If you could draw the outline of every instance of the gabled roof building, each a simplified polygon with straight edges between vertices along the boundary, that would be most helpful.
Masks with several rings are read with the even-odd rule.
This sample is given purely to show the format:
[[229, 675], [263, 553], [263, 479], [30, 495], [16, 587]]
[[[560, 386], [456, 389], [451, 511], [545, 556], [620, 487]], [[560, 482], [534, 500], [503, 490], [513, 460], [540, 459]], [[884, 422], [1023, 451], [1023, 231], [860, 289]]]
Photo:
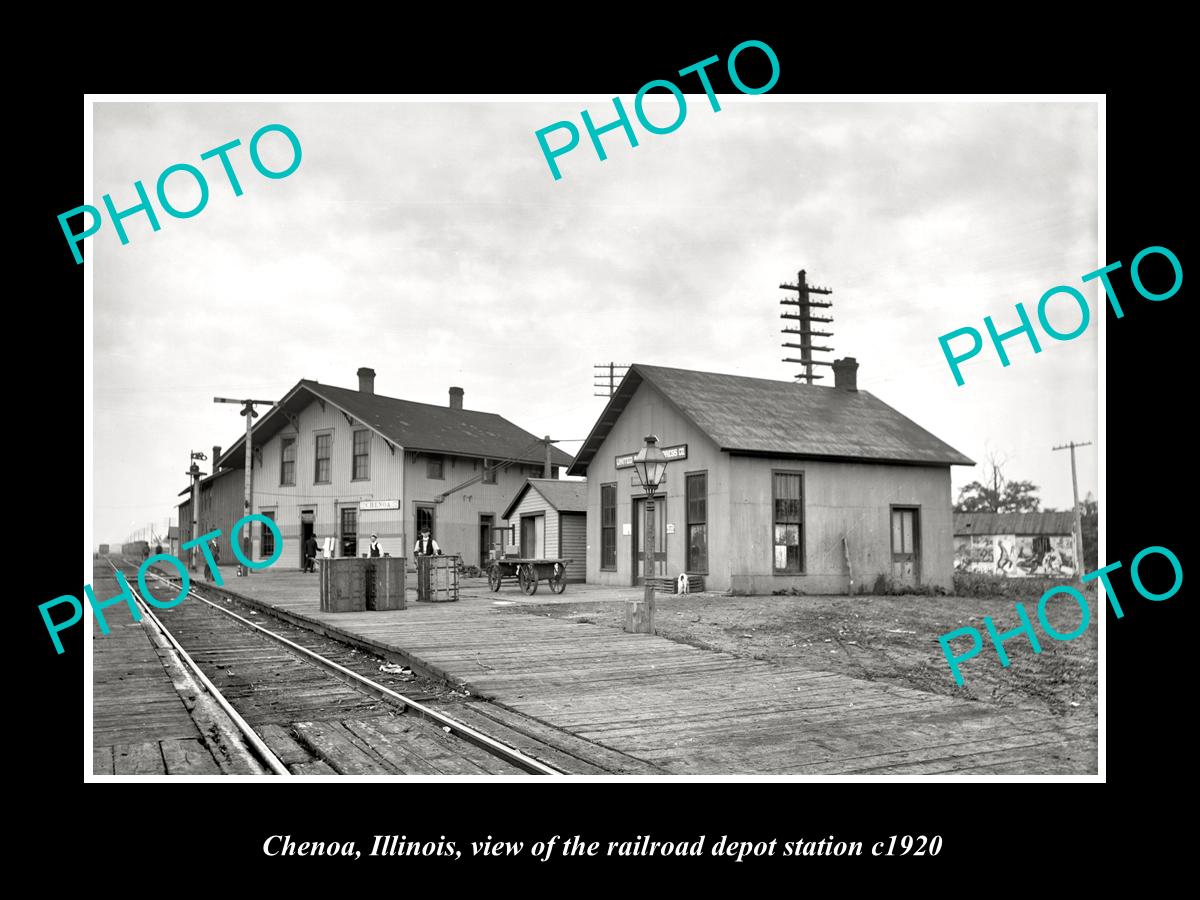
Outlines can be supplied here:
[[503, 512], [501, 517], [509, 523], [511, 548], [522, 558], [547, 558], [566, 559], [566, 581], [583, 582], [586, 576], [587, 536], [586, 532], [587, 486], [585, 482], [538, 478], [529, 478], [517, 492]]
[[[572, 458], [497, 414], [464, 409], [462, 388], [450, 387], [448, 406], [427, 404], [375, 394], [373, 369], [361, 368], [358, 391], [302, 380], [255, 422], [252, 434], [253, 510], [276, 521], [285, 544], [279, 565], [302, 565], [302, 545], [310, 534], [320, 543], [332, 536], [335, 556], [355, 556], [367, 552], [370, 534], [377, 534], [384, 553], [408, 557], [421, 527], [429, 526], [444, 552], [460, 554], [465, 565], [481, 565], [497, 538], [504, 506], [528, 477], [543, 475], [548, 467], [553, 478]], [[244, 433], [223, 453], [214, 447], [214, 475], [201, 482], [201, 519], [207, 508], [238, 511], [232, 519], [207, 523], [222, 530], [222, 562], [232, 561], [227, 531], [243, 510]], [[269, 558], [274, 551], [271, 532], [256, 523], [252, 530], [254, 559]], [[184, 543], [190, 539], [191, 512], [186, 501], [179, 510]]]
[[567, 474], [588, 476], [588, 581], [625, 586], [642, 582], [645, 557], [643, 496], [630, 460], [652, 433], [670, 460], [665, 483], [656, 496], [655, 546], [651, 548], [655, 576], [674, 578], [683, 572], [705, 575], [708, 589], [764, 594], [793, 588], [806, 593], [841, 593], [869, 591], [881, 575], [898, 585], [951, 587], [954, 563], [950, 479], [951, 465], [974, 465], [971, 460], [871, 394], [857, 389], [857, 361], [847, 358], [834, 362], [834, 387], [633, 364], [588, 437]]

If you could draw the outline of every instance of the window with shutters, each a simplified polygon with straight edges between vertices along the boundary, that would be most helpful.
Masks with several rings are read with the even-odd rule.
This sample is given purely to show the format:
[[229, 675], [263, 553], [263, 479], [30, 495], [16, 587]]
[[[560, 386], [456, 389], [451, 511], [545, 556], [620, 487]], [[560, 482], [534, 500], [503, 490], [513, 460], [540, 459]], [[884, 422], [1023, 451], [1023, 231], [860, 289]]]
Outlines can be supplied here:
[[803, 515], [803, 473], [774, 471], [772, 475], [773, 483], [773, 571], [782, 574], [795, 574], [804, 572]]
[[601, 486], [601, 569], [608, 570], [615, 570], [617, 566], [617, 537], [616, 484], [606, 484]]
[[687, 572], [694, 574], [708, 574], [707, 514], [707, 472], [686, 474], [687, 558]]

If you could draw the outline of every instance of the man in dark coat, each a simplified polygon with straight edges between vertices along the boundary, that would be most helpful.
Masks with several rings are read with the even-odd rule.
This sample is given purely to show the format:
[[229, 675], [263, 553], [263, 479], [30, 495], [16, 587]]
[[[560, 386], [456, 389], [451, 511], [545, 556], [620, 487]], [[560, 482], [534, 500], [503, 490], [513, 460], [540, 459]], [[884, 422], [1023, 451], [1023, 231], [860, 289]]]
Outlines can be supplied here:
[[311, 533], [304, 543], [304, 572], [315, 572], [314, 566], [315, 560], [318, 550], [318, 545], [314, 536]]

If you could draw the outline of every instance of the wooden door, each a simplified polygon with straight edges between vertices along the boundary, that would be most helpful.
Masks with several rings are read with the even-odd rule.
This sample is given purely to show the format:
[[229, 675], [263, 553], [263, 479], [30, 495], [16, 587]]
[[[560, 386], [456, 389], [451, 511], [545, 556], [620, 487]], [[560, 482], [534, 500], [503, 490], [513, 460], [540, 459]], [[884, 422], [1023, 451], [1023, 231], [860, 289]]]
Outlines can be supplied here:
[[[645, 530], [646, 502], [644, 498], [634, 499], [633, 508], [632, 538], [633, 546], [632, 556], [634, 567], [633, 584], [645, 584]], [[654, 506], [655, 530], [653, 553], [653, 571], [655, 577], [666, 577], [667, 573], [666, 533], [667, 515], [666, 496], [655, 498]]]
[[893, 579], [897, 586], [916, 587], [920, 584], [919, 554], [920, 550], [919, 529], [919, 512], [916, 508], [894, 507], [892, 511], [892, 559]]
[[304, 509], [301, 513], [300, 536], [299, 547], [300, 545], [300, 566], [302, 570], [306, 568], [305, 546], [309, 537], [314, 536], [315, 525], [314, 522], [315, 516], [314, 512]]
[[521, 536], [520, 553], [522, 558], [530, 559], [545, 558], [544, 539], [544, 515], [536, 516], [522, 516], [521, 521]]
[[480, 514], [480, 521], [479, 550], [479, 566], [483, 567], [487, 565], [492, 547], [492, 535], [494, 520], [494, 516], [487, 514]]

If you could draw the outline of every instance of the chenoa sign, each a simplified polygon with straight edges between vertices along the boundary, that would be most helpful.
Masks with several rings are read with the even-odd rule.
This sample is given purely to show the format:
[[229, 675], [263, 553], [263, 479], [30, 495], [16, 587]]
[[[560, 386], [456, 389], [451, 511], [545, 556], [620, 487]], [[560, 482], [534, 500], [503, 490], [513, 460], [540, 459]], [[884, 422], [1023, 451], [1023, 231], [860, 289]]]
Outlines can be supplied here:
[[[668, 462], [673, 462], [687, 459], [688, 455], [687, 448], [687, 443], [661, 448], [663, 454]], [[616, 469], [632, 468], [634, 464], [634, 458], [637, 453], [622, 454], [615, 457], [615, 465]]]
[[399, 509], [399, 499], [392, 500], [366, 500], [360, 501], [360, 511], [381, 510], [390, 510]]

